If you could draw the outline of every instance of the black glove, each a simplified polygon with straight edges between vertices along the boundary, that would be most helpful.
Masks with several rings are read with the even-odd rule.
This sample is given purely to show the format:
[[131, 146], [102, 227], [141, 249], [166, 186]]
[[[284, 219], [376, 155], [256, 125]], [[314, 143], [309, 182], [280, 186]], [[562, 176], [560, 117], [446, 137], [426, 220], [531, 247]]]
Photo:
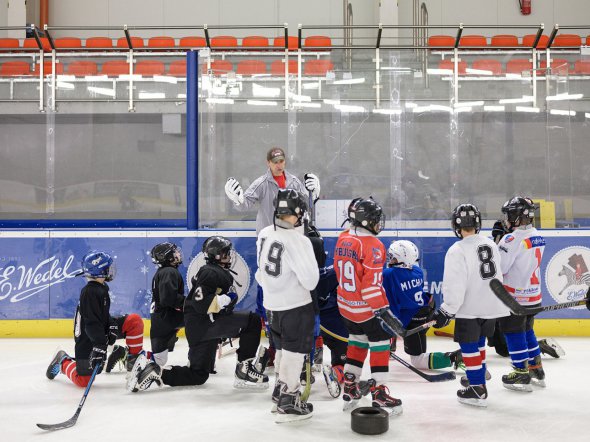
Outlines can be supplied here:
[[391, 311], [388, 307], [383, 307], [379, 309], [374, 311], [375, 316], [378, 320], [383, 330], [392, 336], [396, 336], [404, 333], [405, 330], [401, 322]]
[[107, 337], [108, 341], [108, 345], [114, 345], [118, 337], [117, 334], [118, 330], [118, 326], [116, 324], [112, 324], [109, 328], [109, 333]]
[[492, 236], [495, 243], [498, 244], [503, 236], [508, 233], [505, 228], [504, 223], [503, 225], [502, 221], [499, 220], [494, 223], [494, 225], [492, 229]]
[[223, 314], [228, 315], [232, 313], [234, 308], [238, 301], [238, 295], [234, 292], [230, 292], [225, 295], [230, 298], [230, 302], [220, 310], [219, 314]]
[[103, 365], [106, 360], [107, 350], [106, 352], [107, 346], [105, 345], [98, 345], [93, 347], [89, 359], [91, 368], [94, 370], [97, 365], [99, 368], [97, 374], [99, 374], [102, 370]]
[[432, 320], [436, 321], [436, 324], [433, 325], [434, 328], [441, 328], [447, 326], [452, 318], [454, 316], [448, 313], [444, 310], [440, 308], [433, 314]]

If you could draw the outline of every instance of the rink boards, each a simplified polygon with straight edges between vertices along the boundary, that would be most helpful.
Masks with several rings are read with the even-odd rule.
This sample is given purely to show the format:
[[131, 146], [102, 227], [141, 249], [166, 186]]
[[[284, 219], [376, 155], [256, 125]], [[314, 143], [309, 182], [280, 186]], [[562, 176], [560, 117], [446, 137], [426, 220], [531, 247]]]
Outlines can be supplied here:
[[[179, 268], [187, 284], [203, 262], [201, 251], [204, 240], [211, 235], [224, 235], [233, 241], [237, 254], [232, 269], [238, 273], [236, 289], [240, 297], [237, 309], [255, 309], [257, 286], [254, 277], [256, 266], [256, 240], [254, 231], [151, 231], [6, 231], [0, 233], [0, 336], [67, 336], [72, 334], [72, 321], [81, 289], [85, 283], [84, 278], [74, 276], [80, 268], [80, 259], [88, 250], [101, 249], [116, 257], [117, 272], [115, 280], [111, 282], [111, 315], [135, 312], [148, 319], [151, 299], [151, 281], [156, 269], [149, 256], [150, 249], [159, 242], [170, 241], [181, 247], [184, 254], [184, 264]], [[549, 305], [583, 298], [590, 285], [590, 230], [543, 230], [547, 243], [540, 269], [544, 292], [543, 305]], [[415, 231], [396, 230], [383, 232], [379, 237], [387, 247], [393, 239], [408, 239], [416, 243], [421, 253], [421, 265], [425, 271], [425, 287], [440, 301], [445, 251], [457, 240], [450, 231], [426, 230]], [[584, 306], [539, 314], [539, 327], [547, 329], [545, 334], [578, 336], [590, 335], [590, 313]], [[323, 231], [330, 262], [338, 231]]]

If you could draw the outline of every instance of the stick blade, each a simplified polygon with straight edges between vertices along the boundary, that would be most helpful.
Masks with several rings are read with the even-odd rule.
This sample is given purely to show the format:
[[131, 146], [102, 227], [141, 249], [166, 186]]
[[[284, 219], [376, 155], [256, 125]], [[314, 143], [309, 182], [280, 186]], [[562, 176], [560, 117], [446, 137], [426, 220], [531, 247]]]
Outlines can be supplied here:
[[511, 294], [507, 291], [503, 285], [498, 279], [494, 278], [489, 283], [491, 289], [494, 293], [513, 313], [517, 315], [521, 315], [525, 314], [523, 306], [521, 306]]
[[456, 375], [455, 372], [449, 371], [450, 372], [446, 372], [438, 374], [432, 375], [427, 375], [429, 376], [428, 381], [431, 382], [444, 382], [454, 380], [456, 379]]
[[55, 424], [42, 424], [38, 423], [35, 425], [41, 429], [48, 431], [54, 431], [69, 428], [75, 425], [76, 421], [76, 419], [72, 418], [67, 421], [61, 423]]

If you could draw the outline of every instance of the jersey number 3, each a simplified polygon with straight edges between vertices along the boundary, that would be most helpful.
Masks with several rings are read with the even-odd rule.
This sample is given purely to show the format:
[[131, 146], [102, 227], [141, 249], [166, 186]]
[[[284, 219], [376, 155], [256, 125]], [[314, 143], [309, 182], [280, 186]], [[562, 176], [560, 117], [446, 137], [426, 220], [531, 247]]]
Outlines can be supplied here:
[[497, 271], [495, 262], [493, 260], [493, 255], [491, 247], [487, 245], [480, 245], [477, 250], [478, 258], [480, 263], [479, 270], [482, 279], [490, 279], [495, 276]]

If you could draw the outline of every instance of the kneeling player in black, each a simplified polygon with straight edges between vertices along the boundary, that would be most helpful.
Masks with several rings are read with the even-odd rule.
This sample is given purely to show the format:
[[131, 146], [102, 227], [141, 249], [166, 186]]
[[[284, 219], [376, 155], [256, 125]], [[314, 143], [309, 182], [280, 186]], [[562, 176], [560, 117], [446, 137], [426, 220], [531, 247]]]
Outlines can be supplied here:
[[201, 385], [205, 383], [214, 367], [216, 349], [221, 338], [240, 338], [240, 344], [237, 353], [238, 361], [235, 372], [235, 388], [268, 388], [268, 377], [262, 374], [260, 367], [256, 367], [254, 360], [260, 342], [261, 330], [261, 319], [257, 314], [249, 312], [233, 312], [233, 308], [237, 302], [237, 296], [233, 287], [233, 278], [230, 272], [232, 249], [232, 243], [226, 238], [214, 235], [206, 240], [203, 247], [206, 263], [192, 280], [192, 288], [184, 304], [184, 318], [186, 335], [189, 346], [189, 366], [175, 366], [162, 368], [152, 361], [142, 368], [139, 361], [126, 387], [133, 392], [147, 389], [154, 382], [174, 386]]

